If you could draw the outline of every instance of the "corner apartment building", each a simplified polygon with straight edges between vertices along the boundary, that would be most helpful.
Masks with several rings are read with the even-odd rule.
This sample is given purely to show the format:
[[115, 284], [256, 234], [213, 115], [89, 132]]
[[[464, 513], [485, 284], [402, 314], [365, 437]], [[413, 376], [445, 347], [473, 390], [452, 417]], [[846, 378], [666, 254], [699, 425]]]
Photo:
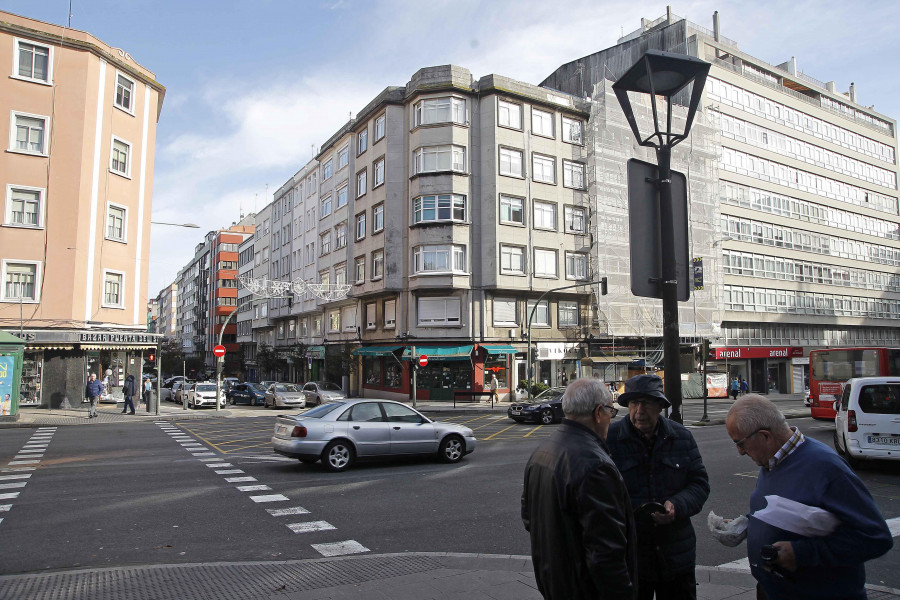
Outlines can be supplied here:
[[156, 333], [169, 338], [174, 337], [177, 330], [177, 310], [178, 294], [177, 283], [172, 283], [161, 290], [156, 299], [158, 315], [156, 322]]
[[0, 11], [0, 61], [11, 73], [0, 82], [0, 108], [6, 128], [6, 150], [0, 157], [3, 211], [0, 226], [0, 328], [27, 340], [20, 402], [54, 408], [80, 402], [87, 374], [91, 371], [108, 380], [115, 394], [129, 371], [140, 376], [142, 353], [156, 346], [157, 337], [147, 332], [149, 234], [156, 127], [166, 89], [125, 50], [111, 47], [88, 33]]

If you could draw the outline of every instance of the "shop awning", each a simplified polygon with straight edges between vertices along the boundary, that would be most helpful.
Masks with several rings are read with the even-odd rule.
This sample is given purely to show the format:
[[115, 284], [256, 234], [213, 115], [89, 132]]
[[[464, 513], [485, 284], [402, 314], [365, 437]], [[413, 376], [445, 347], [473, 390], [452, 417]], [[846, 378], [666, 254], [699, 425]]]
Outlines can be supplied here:
[[407, 347], [403, 356], [406, 361], [424, 355], [433, 360], [470, 360], [474, 345], [456, 346], [421, 346], [417, 345], [415, 348], [415, 357], [411, 357], [411, 347]]
[[405, 347], [403, 346], [371, 346], [367, 347], [362, 347], [355, 349], [352, 353], [353, 355], [362, 356], [374, 356], [372, 357], [392, 355], [396, 351]]
[[309, 346], [306, 350], [306, 355], [308, 358], [319, 359], [323, 359], [325, 355], [325, 347], [321, 345], [316, 346]]
[[612, 356], [608, 357], [587, 357], [582, 359], [582, 363], [591, 364], [605, 364], [628, 363], [638, 360], [639, 357], [635, 356]]
[[495, 345], [481, 344], [480, 347], [485, 349], [488, 354], [495, 355], [501, 355], [516, 354], [518, 351], [513, 347], [509, 345]]

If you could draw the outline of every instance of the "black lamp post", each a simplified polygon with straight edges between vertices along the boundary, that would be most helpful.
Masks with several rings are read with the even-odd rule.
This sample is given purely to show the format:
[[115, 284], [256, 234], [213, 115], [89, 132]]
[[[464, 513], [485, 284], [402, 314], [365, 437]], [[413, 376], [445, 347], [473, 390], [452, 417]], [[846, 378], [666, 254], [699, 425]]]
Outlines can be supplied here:
[[[635, 136], [641, 146], [656, 148], [659, 178], [656, 182], [659, 193], [659, 208], [664, 352], [665, 392], [672, 405], [671, 419], [682, 423], [682, 400], [680, 364], [680, 339], [678, 317], [675, 240], [671, 182], [671, 149], [687, 137], [700, 101], [710, 64], [694, 57], [649, 49], [612, 87]], [[629, 92], [650, 94], [654, 131], [645, 136], [640, 132], [629, 98]], [[672, 99], [693, 82], [687, 114], [682, 132], [673, 130]], [[663, 96], [666, 101], [665, 127], [660, 127], [656, 96]]]

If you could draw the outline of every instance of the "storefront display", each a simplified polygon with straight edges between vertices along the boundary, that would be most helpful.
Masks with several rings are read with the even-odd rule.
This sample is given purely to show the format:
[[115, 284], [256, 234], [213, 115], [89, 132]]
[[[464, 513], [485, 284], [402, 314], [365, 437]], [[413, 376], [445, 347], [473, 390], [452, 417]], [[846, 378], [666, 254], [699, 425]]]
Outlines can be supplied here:
[[26, 352], [23, 362], [22, 374], [20, 388], [20, 393], [19, 406], [36, 406], [41, 404], [41, 377], [43, 365], [43, 352], [38, 352]]

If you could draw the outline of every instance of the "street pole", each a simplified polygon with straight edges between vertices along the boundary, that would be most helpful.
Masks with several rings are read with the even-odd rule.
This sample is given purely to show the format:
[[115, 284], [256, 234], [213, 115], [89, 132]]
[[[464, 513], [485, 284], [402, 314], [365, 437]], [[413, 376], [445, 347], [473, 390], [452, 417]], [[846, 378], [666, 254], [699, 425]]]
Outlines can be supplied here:
[[183, 388], [186, 382], [186, 360], [183, 360], [183, 378], [182, 383], [179, 389], [182, 391], [183, 410], [187, 410], [187, 398], [184, 392]]
[[[220, 409], [221, 395], [222, 372], [224, 361], [224, 357], [217, 357], [216, 398], [216, 404], [215, 409], [218, 414]], [[222, 325], [219, 333], [217, 345], [222, 345], [222, 343], [224, 332], [229, 322], [242, 305], [243, 304], [235, 306]]]
[[709, 345], [708, 340], [704, 339], [701, 342], [701, 351], [703, 354], [702, 360], [703, 394], [703, 414], [700, 420], [702, 422], [709, 422], [708, 409], [707, 358], [709, 350]]
[[157, 385], [156, 396], [156, 406], [155, 415], [158, 416], [159, 414], [159, 407], [161, 396], [161, 383], [162, 379], [161, 374], [161, 364], [162, 364], [160, 351], [161, 349], [161, 345], [159, 339], [157, 340], [156, 355]]
[[418, 358], [416, 354], [416, 346], [412, 345], [410, 350], [411, 354], [411, 363], [412, 373], [411, 377], [412, 383], [412, 405], [415, 409], [417, 405], [417, 380]]

